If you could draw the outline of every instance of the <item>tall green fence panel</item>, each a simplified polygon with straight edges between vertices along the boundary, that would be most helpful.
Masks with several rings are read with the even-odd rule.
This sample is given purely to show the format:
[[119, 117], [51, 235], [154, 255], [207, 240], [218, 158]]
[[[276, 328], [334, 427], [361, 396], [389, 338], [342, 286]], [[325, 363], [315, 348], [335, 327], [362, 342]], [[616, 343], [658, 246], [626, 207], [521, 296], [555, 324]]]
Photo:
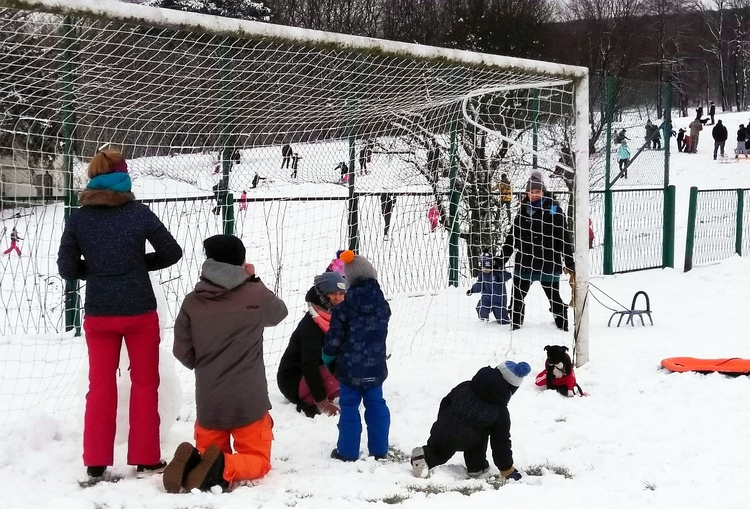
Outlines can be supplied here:
[[692, 193], [694, 197], [690, 203], [688, 231], [686, 241], [685, 270], [690, 270], [693, 266], [717, 262], [731, 257], [736, 254], [747, 256], [750, 252], [750, 212], [748, 198], [748, 189], [700, 190], [693, 188]]

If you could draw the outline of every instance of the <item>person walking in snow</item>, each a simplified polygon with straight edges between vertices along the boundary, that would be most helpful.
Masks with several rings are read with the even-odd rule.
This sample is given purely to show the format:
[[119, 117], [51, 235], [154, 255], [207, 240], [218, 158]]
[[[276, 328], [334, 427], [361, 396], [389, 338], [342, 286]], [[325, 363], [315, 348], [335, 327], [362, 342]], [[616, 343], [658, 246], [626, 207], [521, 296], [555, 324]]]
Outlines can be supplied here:
[[[182, 249], [156, 215], [145, 205], [135, 200], [125, 158], [117, 149], [108, 148], [98, 152], [89, 163], [87, 173], [90, 180], [80, 195], [78, 208], [68, 218], [61, 238], [57, 261], [58, 270], [64, 280], [86, 280], [83, 326], [88, 353], [89, 382], [85, 408], [83, 438], [83, 461], [89, 476], [94, 479], [102, 478], [107, 467], [113, 465], [117, 406], [117, 383], [121, 346], [124, 339], [130, 361], [129, 376], [131, 383], [127, 464], [136, 466], [137, 475], [159, 472], [166, 466], [161, 460], [158, 405], [160, 333], [156, 299], [148, 272], [167, 268], [181, 259]], [[146, 252], [146, 243], [153, 247], [153, 252]]]
[[301, 157], [298, 153], [295, 152], [292, 157], [292, 172], [290, 176], [291, 178], [296, 179], [298, 175], [298, 164]]
[[519, 481], [523, 476], [514, 466], [510, 431], [511, 421], [508, 406], [509, 401], [531, 370], [529, 363], [506, 360], [495, 368], [488, 366], [481, 368], [470, 381], [465, 381], [457, 385], [441, 400], [436, 421], [432, 425], [427, 443], [412, 450], [411, 463], [413, 475], [419, 478], [427, 478], [431, 468], [447, 463], [458, 451], [462, 451], [469, 478], [477, 478], [488, 472], [487, 450], [488, 442], [492, 450], [493, 462], [505, 479]]
[[714, 142], [713, 159], [716, 160], [717, 158], [717, 151], [720, 151], [721, 158], [725, 156], [724, 151], [726, 141], [728, 137], [728, 133], [726, 128], [723, 124], [721, 119], [716, 124], [712, 130], [712, 135]]
[[618, 163], [620, 174], [619, 172], [619, 177], [627, 179], [627, 170], [631, 154], [630, 153], [628, 145], [626, 141], [623, 141], [618, 150]]
[[710, 102], [709, 110], [709, 114], [711, 122], [711, 126], [715, 124], [714, 116], [715, 118], [716, 107], [713, 101]]
[[703, 124], [701, 121], [700, 117], [696, 117], [689, 125], [690, 133], [690, 145], [687, 151], [690, 153], [696, 153], [699, 140], [700, 133], [703, 129]]
[[24, 239], [19, 236], [15, 227], [11, 230], [10, 239], [10, 245], [8, 249], [3, 252], [4, 255], [8, 255], [12, 252], [15, 251], [19, 258], [22, 254], [17, 242]]
[[288, 314], [286, 304], [266, 287], [256, 275], [254, 265], [246, 262], [246, 250], [242, 241], [234, 235], [220, 234], [204, 239], [203, 246], [207, 258], [202, 265], [200, 279], [192, 292], [185, 296], [175, 321], [173, 352], [176, 359], [195, 374], [196, 419], [194, 426], [195, 446], [188, 442], [181, 443], [163, 474], [163, 483], [168, 494], [196, 489], [206, 491], [217, 485], [227, 489], [234, 483], [261, 478], [271, 469], [271, 450], [273, 430], [263, 351], [264, 329], [278, 325]]
[[737, 144], [735, 151], [736, 152], [735, 157], [736, 159], [740, 154], [744, 154], [747, 159], [748, 155], [746, 148], [746, 144], [747, 132], [745, 125], [740, 123], [736, 138]]
[[289, 169], [289, 165], [293, 154], [293, 150], [289, 143], [285, 143], [282, 147], [282, 160], [281, 169]]
[[676, 139], [678, 152], [682, 152], [685, 148], [685, 144], [684, 140], [685, 136], [685, 132], [686, 132], [684, 128], [680, 128], [677, 133]]

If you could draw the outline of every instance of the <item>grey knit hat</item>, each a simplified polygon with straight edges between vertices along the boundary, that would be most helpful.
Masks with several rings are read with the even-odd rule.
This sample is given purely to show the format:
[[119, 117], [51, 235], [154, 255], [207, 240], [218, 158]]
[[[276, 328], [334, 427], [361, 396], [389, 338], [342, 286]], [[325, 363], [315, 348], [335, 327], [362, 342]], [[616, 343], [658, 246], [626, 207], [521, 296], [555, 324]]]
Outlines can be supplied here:
[[546, 186], [545, 186], [542, 174], [538, 171], [533, 171], [526, 185], [526, 192], [533, 190], [541, 190], [544, 194], [546, 191]]
[[373, 279], [377, 279], [377, 271], [368, 260], [364, 256], [355, 254], [350, 250], [345, 250], [338, 257], [345, 263], [344, 270], [345, 276], [348, 284], [351, 285], [360, 280], [369, 278]]
[[326, 295], [339, 292], [346, 292], [347, 287], [346, 282], [343, 276], [337, 272], [326, 272], [314, 277], [314, 285], [318, 293], [322, 295]]

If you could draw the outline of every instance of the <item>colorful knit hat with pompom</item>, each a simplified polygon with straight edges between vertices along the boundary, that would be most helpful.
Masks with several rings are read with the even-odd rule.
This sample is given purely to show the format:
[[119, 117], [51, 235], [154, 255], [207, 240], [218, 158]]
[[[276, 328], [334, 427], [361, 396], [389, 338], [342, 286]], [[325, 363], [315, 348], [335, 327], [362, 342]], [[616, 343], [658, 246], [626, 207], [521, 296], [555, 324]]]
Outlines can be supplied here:
[[373, 279], [377, 279], [377, 272], [370, 262], [364, 256], [355, 254], [352, 250], [345, 250], [339, 255], [339, 259], [345, 263], [344, 270], [345, 276], [348, 284], [351, 285], [360, 280], [369, 278]]

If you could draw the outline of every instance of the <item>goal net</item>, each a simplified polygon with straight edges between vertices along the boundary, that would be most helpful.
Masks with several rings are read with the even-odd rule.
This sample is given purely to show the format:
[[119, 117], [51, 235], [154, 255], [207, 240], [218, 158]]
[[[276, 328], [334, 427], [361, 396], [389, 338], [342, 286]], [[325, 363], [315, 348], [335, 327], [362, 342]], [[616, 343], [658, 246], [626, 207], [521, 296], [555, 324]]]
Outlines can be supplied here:
[[[86, 164], [105, 145], [119, 148], [127, 158], [134, 194], [157, 214], [185, 250], [181, 262], [155, 275], [165, 352], [171, 351], [173, 320], [185, 295], [195, 286], [204, 259], [202, 239], [221, 232], [233, 233], [242, 239], [261, 279], [288, 304], [289, 318], [264, 334], [268, 378], [275, 378], [277, 363], [306, 308], [304, 297], [315, 275], [323, 272], [340, 249], [353, 248], [373, 262], [394, 314], [388, 344], [393, 356], [473, 356], [491, 363], [508, 355], [540, 363], [545, 344], [563, 344], [576, 351], [579, 365], [588, 359], [585, 298], [588, 272], [587, 73], [583, 68], [255, 23], [108, 1], [0, 0], [0, 190], [3, 250], [18, 247], [2, 257], [0, 269], [0, 425], [33, 408], [53, 412], [70, 412], [77, 406], [76, 385], [68, 383], [85, 364], [85, 345], [79, 334], [86, 281], [62, 281], [57, 272], [56, 257], [66, 217], [77, 207], [77, 193], [86, 186]], [[476, 306], [490, 294], [466, 294], [482, 275], [483, 252], [494, 256], [495, 272], [517, 272], [518, 255], [501, 256], [532, 172], [538, 170], [567, 227], [563, 241], [576, 261], [576, 308], [571, 308], [569, 331], [558, 330], [541, 285], [533, 283], [525, 300], [524, 327], [513, 331], [503, 315], [490, 313], [488, 322], [481, 321]], [[559, 281], [565, 305], [574, 298], [565, 274]], [[177, 370], [188, 398], [193, 394], [191, 374]], [[509, 307], [514, 282], [505, 282], [505, 307]], [[501, 183], [506, 175], [510, 193]]]

